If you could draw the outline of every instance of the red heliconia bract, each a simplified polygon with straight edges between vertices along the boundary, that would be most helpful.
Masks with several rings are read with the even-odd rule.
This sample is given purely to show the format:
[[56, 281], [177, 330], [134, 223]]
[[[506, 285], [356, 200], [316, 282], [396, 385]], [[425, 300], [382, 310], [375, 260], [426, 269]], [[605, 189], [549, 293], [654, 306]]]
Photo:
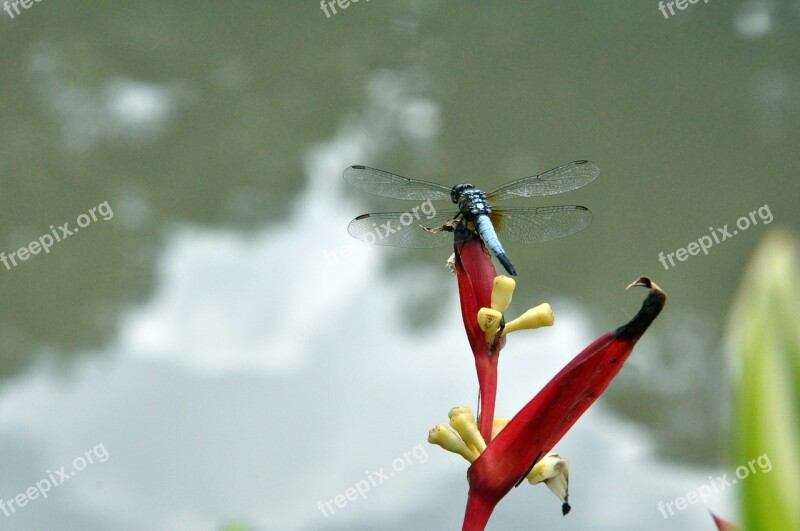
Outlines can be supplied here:
[[489, 445], [468, 470], [469, 495], [463, 527], [464, 531], [483, 531], [496, 504], [516, 485], [522, 481], [537, 461], [546, 455], [605, 389], [620, 370], [638, 340], [662, 309], [666, 299], [664, 292], [646, 277], [642, 277], [630, 285], [647, 287], [650, 291], [637, 315], [628, 323], [600, 337], [569, 362], [499, 433], [494, 440], [490, 440], [497, 385], [497, 367], [498, 355], [505, 342], [505, 337], [488, 346], [484, 334], [477, 322], [477, 312], [482, 307], [489, 307], [495, 271], [480, 239], [461, 234], [456, 230], [456, 268], [463, 320], [474, 355], [480, 388], [480, 432]]
[[470, 232], [457, 228], [455, 234], [455, 267], [463, 321], [469, 342], [474, 355], [480, 393], [480, 409], [479, 430], [485, 441], [490, 441], [494, 416], [497, 382], [497, 367], [500, 351], [506, 343], [505, 337], [500, 337], [491, 345], [487, 344], [485, 334], [478, 324], [477, 317], [479, 309], [491, 306], [491, 296], [495, 278], [497, 274], [489, 255], [481, 240]]

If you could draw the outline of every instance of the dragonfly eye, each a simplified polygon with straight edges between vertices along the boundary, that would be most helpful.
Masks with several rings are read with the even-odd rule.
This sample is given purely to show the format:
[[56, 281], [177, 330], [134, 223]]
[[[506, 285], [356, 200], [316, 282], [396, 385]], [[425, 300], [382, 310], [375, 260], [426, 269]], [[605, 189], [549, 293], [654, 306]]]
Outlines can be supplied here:
[[454, 186], [451, 192], [451, 199], [453, 203], [458, 204], [462, 193], [467, 190], [475, 188], [473, 184], [459, 184]]

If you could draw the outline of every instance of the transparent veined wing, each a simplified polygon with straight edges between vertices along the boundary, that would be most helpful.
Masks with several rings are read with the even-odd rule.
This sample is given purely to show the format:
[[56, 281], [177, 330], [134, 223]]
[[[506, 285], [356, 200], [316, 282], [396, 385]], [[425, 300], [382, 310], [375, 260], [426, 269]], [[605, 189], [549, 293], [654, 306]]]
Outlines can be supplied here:
[[422, 216], [418, 219], [410, 212], [387, 212], [363, 214], [352, 220], [348, 226], [348, 231], [350, 235], [358, 239], [372, 244], [394, 246], [408, 248], [432, 248], [454, 243], [452, 232], [432, 233], [425, 230], [420, 225], [431, 228], [440, 227], [455, 217], [457, 213], [452, 211], [445, 213], [436, 213], [430, 217]]
[[599, 167], [591, 161], [579, 160], [558, 167], [538, 175], [518, 179], [502, 185], [487, 193], [487, 198], [491, 201], [499, 201], [516, 197], [535, 197], [553, 195], [577, 189], [593, 181], [600, 173]]
[[384, 197], [405, 200], [417, 200], [421, 201], [430, 200], [434, 201], [451, 199], [451, 187], [429, 182], [407, 178], [382, 170], [361, 166], [351, 166], [344, 170], [343, 177], [350, 184], [362, 190], [372, 194]]
[[494, 208], [490, 217], [501, 240], [525, 244], [532, 243], [541, 243], [575, 233], [585, 228], [591, 223], [592, 217], [591, 212], [585, 207], [573, 205], [521, 208]]

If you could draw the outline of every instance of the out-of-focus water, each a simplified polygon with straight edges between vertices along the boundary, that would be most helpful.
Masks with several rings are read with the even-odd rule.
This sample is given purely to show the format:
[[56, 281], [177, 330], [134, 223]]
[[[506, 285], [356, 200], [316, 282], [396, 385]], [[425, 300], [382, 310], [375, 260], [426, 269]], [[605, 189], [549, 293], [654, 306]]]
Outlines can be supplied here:
[[[118, 2], [107, 5], [41, 2], [0, 14], [0, 134], [0, 295], [0, 456], [0, 501], [8, 502], [62, 467], [76, 474], [0, 518], [7, 529], [215, 529], [238, 521], [258, 529], [457, 529], [466, 499], [465, 463], [424, 443], [428, 428], [444, 420], [450, 407], [477, 401], [474, 371], [460, 322], [453, 278], [442, 268], [449, 251], [370, 248], [348, 238], [347, 222], [362, 212], [406, 207], [345, 187], [340, 172], [350, 164], [367, 164], [409, 176], [451, 184], [467, 181], [487, 188], [576, 159], [593, 159], [604, 171], [594, 183], [578, 191], [531, 204], [582, 204], [594, 212], [593, 225], [577, 235], [538, 246], [506, 246], [520, 273], [512, 314], [548, 300], [556, 312], [556, 327], [510, 338], [501, 366], [498, 414], [512, 415], [567, 361], [597, 335], [623, 323], [637, 310], [644, 293], [624, 292], [624, 285], [647, 273], [669, 293], [668, 305], [607, 393], [556, 449], [571, 460], [572, 514], [562, 519], [557, 500], [543, 487], [519, 487], [499, 506], [489, 528], [512, 529], [534, 520], [549, 529], [710, 529], [706, 506], [697, 504], [665, 520], [656, 508], [726, 471], [726, 384], [722, 334], [726, 314], [746, 259], [760, 238], [774, 226], [798, 227], [800, 117], [800, 3], [787, 1], [699, 2], [665, 19], [656, 2], [500, 4], [371, 0], [327, 14], [315, 2]], [[318, 507], [413, 449], [425, 448], [387, 483], [330, 515]], [[735, 520], [735, 489], [715, 495], [708, 507]], [[688, 245], [708, 241], [707, 255]]]

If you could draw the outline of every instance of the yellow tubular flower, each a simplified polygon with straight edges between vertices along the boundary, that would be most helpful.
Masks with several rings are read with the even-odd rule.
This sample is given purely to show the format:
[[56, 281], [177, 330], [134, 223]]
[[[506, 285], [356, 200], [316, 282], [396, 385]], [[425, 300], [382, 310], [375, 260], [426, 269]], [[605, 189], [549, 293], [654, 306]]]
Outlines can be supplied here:
[[479, 455], [486, 449], [486, 443], [480, 434], [477, 424], [470, 408], [463, 406], [452, 409], [449, 414], [450, 422], [451, 427], [458, 433], [461, 438], [471, 450]]
[[548, 487], [562, 502], [562, 510], [563, 514], [567, 514], [570, 510], [570, 506], [568, 502], [568, 486], [569, 466], [568, 461], [560, 457], [557, 453], [548, 454], [538, 462], [527, 476], [528, 482], [534, 484], [544, 482]]
[[507, 425], [510, 419], [505, 417], [496, 417], [493, 419], [492, 436], [492, 441], [496, 437], [499, 432]]
[[478, 313], [477, 319], [480, 327], [486, 334], [487, 343], [491, 343], [493, 341], [496, 334], [499, 329], [502, 318], [502, 314], [498, 311], [488, 308], [481, 308]]
[[495, 277], [493, 287], [491, 298], [491, 308], [503, 314], [506, 312], [511, 302], [516, 283], [512, 278], [503, 275]]
[[511, 332], [523, 329], [532, 329], [547, 326], [552, 326], [554, 322], [554, 315], [549, 304], [545, 303], [527, 311], [519, 317], [506, 324], [501, 335], [506, 335]]
[[477, 459], [478, 455], [470, 449], [458, 435], [444, 424], [437, 424], [429, 433], [428, 438], [428, 442], [439, 446], [448, 451], [459, 454], [471, 463]]

